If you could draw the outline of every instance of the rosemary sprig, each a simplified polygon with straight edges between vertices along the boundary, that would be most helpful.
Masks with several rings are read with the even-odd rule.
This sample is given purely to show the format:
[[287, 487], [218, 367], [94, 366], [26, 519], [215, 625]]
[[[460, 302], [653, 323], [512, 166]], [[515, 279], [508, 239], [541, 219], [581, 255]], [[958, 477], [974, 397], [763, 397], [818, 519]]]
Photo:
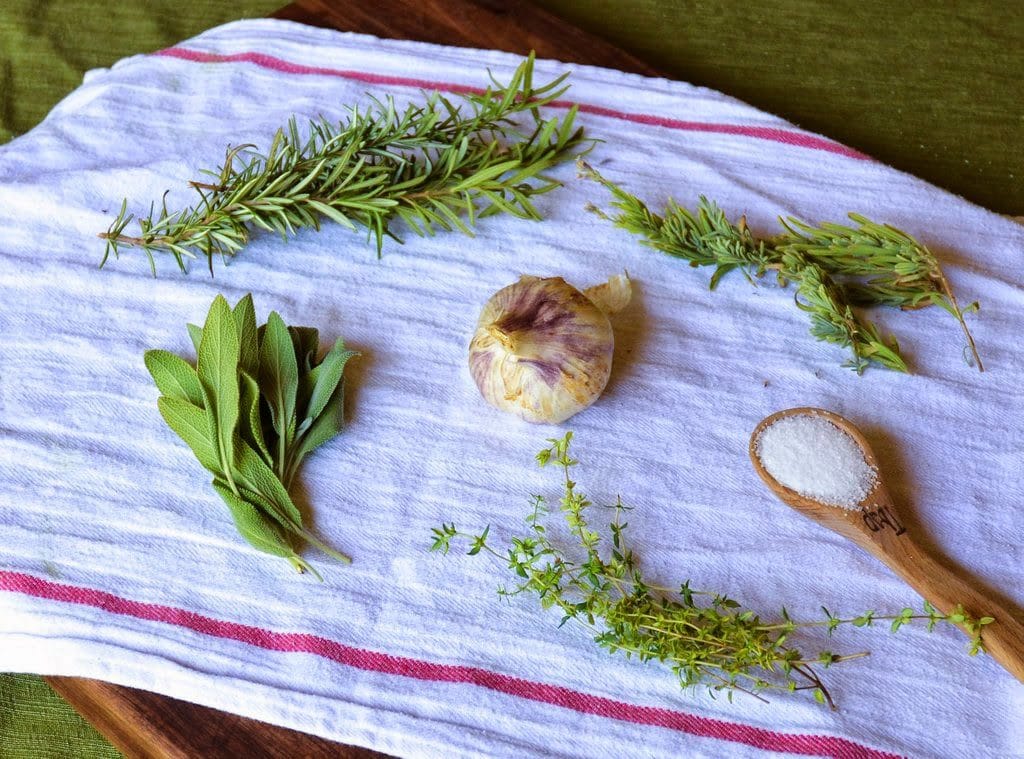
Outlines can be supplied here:
[[501, 586], [499, 594], [506, 598], [523, 593], [536, 594], [543, 608], [557, 607], [563, 615], [560, 626], [572, 621], [589, 630], [598, 644], [610, 652], [669, 665], [683, 688], [705, 684], [712, 694], [725, 690], [730, 701], [737, 690], [761, 698], [765, 691], [811, 691], [816, 700], [834, 707], [834, 701], [816, 669], [862, 657], [867, 653], [838, 654], [825, 650], [808, 657], [790, 644], [790, 635], [803, 628], [824, 627], [829, 635], [842, 626], [868, 627], [884, 619], [892, 632], [915, 620], [925, 620], [929, 631], [942, 622], [963, 624], [971, 634], [970, 655], [983, 651], [980, 631], [994, 620], [988, 616], [974, 621], [959, 606], [946, 616], [925, 601], [923, 614], [908, 607], [894, 615], [878, 615], [872, 610], [853, 617], [838, 617], [823, 606], [824, 620], [798, 623], [782, 608], [777, 622], [767, 622], [729, 597], [691, 589], [689, 581], [671, 590], [647, 582], [624, 536], [629, 523], [621, 521], [627, 509], [620, 500], [613, 506], [614, 518], [609, 525], [610, 543], [590, 527], [586, 512], [593, 506], [570, 475], [578, 461], [570, 455], [572, 432], [554, 440], [535, 457], [542, 467], [553, 463], [563, 471], [563, 493], [558, 507], [579, 546], [576, 552], [565, 550], [551, 541], [545, 521], [549, 509], [545, 497], [533, 496], [528, 535], [512, 538], [504, 552], [491, 546], [488, 527], [478, 534], [462, 532], [451, 522], [434, 529], [432, 550], [447, 554], [454, 540], [467, 541], [469, 555], [484, 553], [505, 562], [520, 580], [511, 590]]
[[[204, 254], [212, 273], [214, 256], [231, 257], [247, 243], [254, 228], [278, 233], [284, 238], [302, 228], [318, 229], [324, 217], [352, 229], [366, 227], [380, 256], [385, 236], [402, 242], [392, 227], [398, 220], [419, 235], [431, 235], [438, 229], [471, 234], [478, 218], [502, 212], [526, 219], [542, 218], [532, 199], [562, 184], [544, 173], [569, 158], [586, 143], [582, 127], [577, 127], [575, 105], [561, 118], [542, 118], [539, 109], [566, 93], [565, 74], [541, 86], [533, 83], [534, 56], [529, 55], [505, 85], [495, 82], [480, 94], [466, 94], [458, 104], [436, 92], [426, 94], [423, 102], [400, 109], [392, 99], [372, 99], [366, 108], [351, 107], [347, 119], [335, 125], [323, 119], [310, 123], [304, 139], [294, 119], [276, 134], [266, 155], [257, 152], [252, 144], [228, 148], [222, 167], [209, 173], [211, 182], [192, 182], [200, 201], [185, 210], [169, 211], [164, 200], [158, 213], [152, 205], [148, 216], [139, 218], [138, 235], [125, 234], [131, 220], [127, 198], [107, 231], [98, 235], [107, 242], [102, 264], [125, 248], [142, 248], [155, 274], [154, 252], [170, 253], [184, 272], [186, 260]], [[512, 118], [526, 113], [529, 126], [522, 130]]]
[[853, 307], [883, 305], [908, 310], [931, 305], [941, 306], [957, 320], [965, 334], [971, 363], [985, 370], [963, 315], [978, 310], [977, 302], [961, 309], [933, 253], [905, 232], [851, 213], [852, 226], [827, 223], [815, 226], [793, 218], [779, 219], [784, 231], [772, 239], [755, 239], [742, 218], [733, 224], [714, 202], [701, 195], [695, 213], [669, 200], [662, 216], [654, 213], [641, 201], [580, 160], [580, 176], [598, 181], [612, 193], [613, 216], [591, 205], [587, 208], [641, 238], [642, 244], [689, 262], [691, 266], [715, 266], [709, 285], [713, 290], [724, 275], [738, 268], [751, 282], [773, 271], [781, 285], [796, 283], [796, 305], [810, 315], [812, 336], [850, 349], [853, 355], [846, 365], [861, 373], [872, 362], [904, 373], [908, 370], [894, 337], [883, 338], [875, 325], [858, 314]]

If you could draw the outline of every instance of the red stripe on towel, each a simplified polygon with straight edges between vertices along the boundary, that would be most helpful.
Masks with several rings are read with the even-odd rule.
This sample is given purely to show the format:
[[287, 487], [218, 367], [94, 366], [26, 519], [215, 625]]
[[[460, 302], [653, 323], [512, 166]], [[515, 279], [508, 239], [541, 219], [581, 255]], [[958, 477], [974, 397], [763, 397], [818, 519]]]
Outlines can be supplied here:
[[865, 747], [843, 738], [831, 736], [790, 734], [656, 707], [636, 705], [551, 684], [540, 683], [476, 667], [438, 663], [354, 647], [310, 633], [273, 631], [245, 624], [218, 619], [184, 609], [126, 599], [104, 591], [58, 583], [17, 572], [0, 571], [0, 591], [14, 592], [41, 599], [85, 606], [136, 619], [167, 624], [213, 637], [241, 642], [264, 650], [309, 654], [362, 670], [429, 681], [474, 685], [513, 696], [612, 719], [674, 730], [702, 737], [734, 742], [772, 751], [847, 759], [892, 759], [895, 755]]
[[[828, 152], [860, 160], [872, 160], [869, 156], [830, 140], [811, 134], [782, 128], [680, 120], [656, 115], [621, 111], [591, 104], [568, 101], [554, 101], [549, 107], [566, 109], [576, 104], [580, 112], [636, 123], [682, 131], [713, 133], [754, 138], [804, 148]], [[250, 63], [266, 69], [297, 75], [313, 75], [335, 77], [377, 85], [403, 86], [459, 94], [479, 94], [483, 89], [460, 84], [381, 74], [370, 72], [310, 66], [296, 63], [262, 53], [246, 52], [231, 54], [217, 54], [177, 47], [160, 50], [155, 55], [202, 63], [224, 63], [235, 62]]]

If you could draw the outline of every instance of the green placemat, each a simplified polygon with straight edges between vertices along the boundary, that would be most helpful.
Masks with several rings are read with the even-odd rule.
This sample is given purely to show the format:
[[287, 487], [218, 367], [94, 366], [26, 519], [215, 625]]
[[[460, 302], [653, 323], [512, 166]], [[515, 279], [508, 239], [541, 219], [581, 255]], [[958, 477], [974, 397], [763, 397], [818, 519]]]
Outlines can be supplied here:
[[34, 675], [0, 675], [0, 755], [6, 759], [117, 759], [121, 755], [41, 679]]
[[855, 148], [997, 212], [1024, 216], [1024, 96], [1024, 15], [1021, 4], [979, 0], [942, 3], [919, 0], [777, 0], [717, 2], [693, 0], [536, 0], [540, 5], [634, 53], [678, 79], [714, 88]]
[[37, 0], [4, 0], [0, 5], [0, 143], [25, 131], [40, 121], [57, 101], [81, 83], [83, 73], [91, 68], [108, 66], [120, 58], [169, 46], [209, 28], [235, 19], [266, 16], [285, 4], [284, 0], [216, 0], [208, 2], [190, 2], [179, 0], [125, 0], [119, 3], [100, 0], [62, 0], [56, 3]]

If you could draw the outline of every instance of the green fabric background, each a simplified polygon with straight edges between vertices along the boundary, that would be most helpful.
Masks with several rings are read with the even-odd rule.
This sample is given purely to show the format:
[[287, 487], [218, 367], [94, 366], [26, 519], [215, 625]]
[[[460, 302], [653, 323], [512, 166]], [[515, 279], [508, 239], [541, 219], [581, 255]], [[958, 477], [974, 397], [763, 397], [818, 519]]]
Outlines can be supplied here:
[[40, 678], [32, 675], [2, 675], [0, 679], [0, 757], [7, 759], [116, 759], [121, 755]]
[[1024, 18], [1024, 5], [1017, 0], [959, 0], [945, 3], [925, 0], [726, 0], [541, 0], [541, 5], [632, 52], [676, 78], [717, 89], [839, 141], [998, 212], [1024, 215]]
[[[1019, 3], [990, 0], [960, 0], [955, 3], [873, 0], [719, 0], [537, 0], [539, 4], [635, 53], [673, 77], [722, 90], [1005, 214], [1024, 214], [1024, 17]], [[33, 127], [62, 96], [80, 83], [83, 72], [132, 54], [156, 50], [231, 19], [269, 15], [284, 0], [213, 0], [204, 3], [179, 0], [62, 0], [1, 0], [0, 5], [0, 143]], [[0, 752], [4, 758], [116, 757], [116, 753], [69, 710], [37, 677], [0, 676]]]
[[[922, 0], [763, 0], [536, 0], [539, 4], [637, 54], [677, 78], [718, 89], [836, 139], [999, 212], [1024, 215], [1024, 16], [1020, 3], [976, 0], [941, 3]], [[79, 83], [84, 69], [107, 65], [126, 55], [161, 48], [231, 18], [267, 15], [283, 0], [213, 0], [201, 4], [170, 0], [129, 0], [101, 3], [96, 0], [4, 0], [0, 5], [0, 142], [35, 125], [58, 99]]]

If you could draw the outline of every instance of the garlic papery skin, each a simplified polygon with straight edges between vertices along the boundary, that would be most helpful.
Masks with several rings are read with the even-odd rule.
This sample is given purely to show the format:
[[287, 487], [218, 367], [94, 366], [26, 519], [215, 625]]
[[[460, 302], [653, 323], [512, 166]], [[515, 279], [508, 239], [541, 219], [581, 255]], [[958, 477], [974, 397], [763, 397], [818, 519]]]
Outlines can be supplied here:
[[470, 372], [482, 395], [490, 404], [530, 422], [560, 423], [592, 404], [605, 388], [611, 372], [614, 340], [609, 314], [627, 305], [631, 291], [628, 275], [619, 275], [594, 289], [594, 299], [564, 281], [561, 277], [543, 278], [524, 276], [517, 282], [498, 291], [483, 308], [469, 351]]

